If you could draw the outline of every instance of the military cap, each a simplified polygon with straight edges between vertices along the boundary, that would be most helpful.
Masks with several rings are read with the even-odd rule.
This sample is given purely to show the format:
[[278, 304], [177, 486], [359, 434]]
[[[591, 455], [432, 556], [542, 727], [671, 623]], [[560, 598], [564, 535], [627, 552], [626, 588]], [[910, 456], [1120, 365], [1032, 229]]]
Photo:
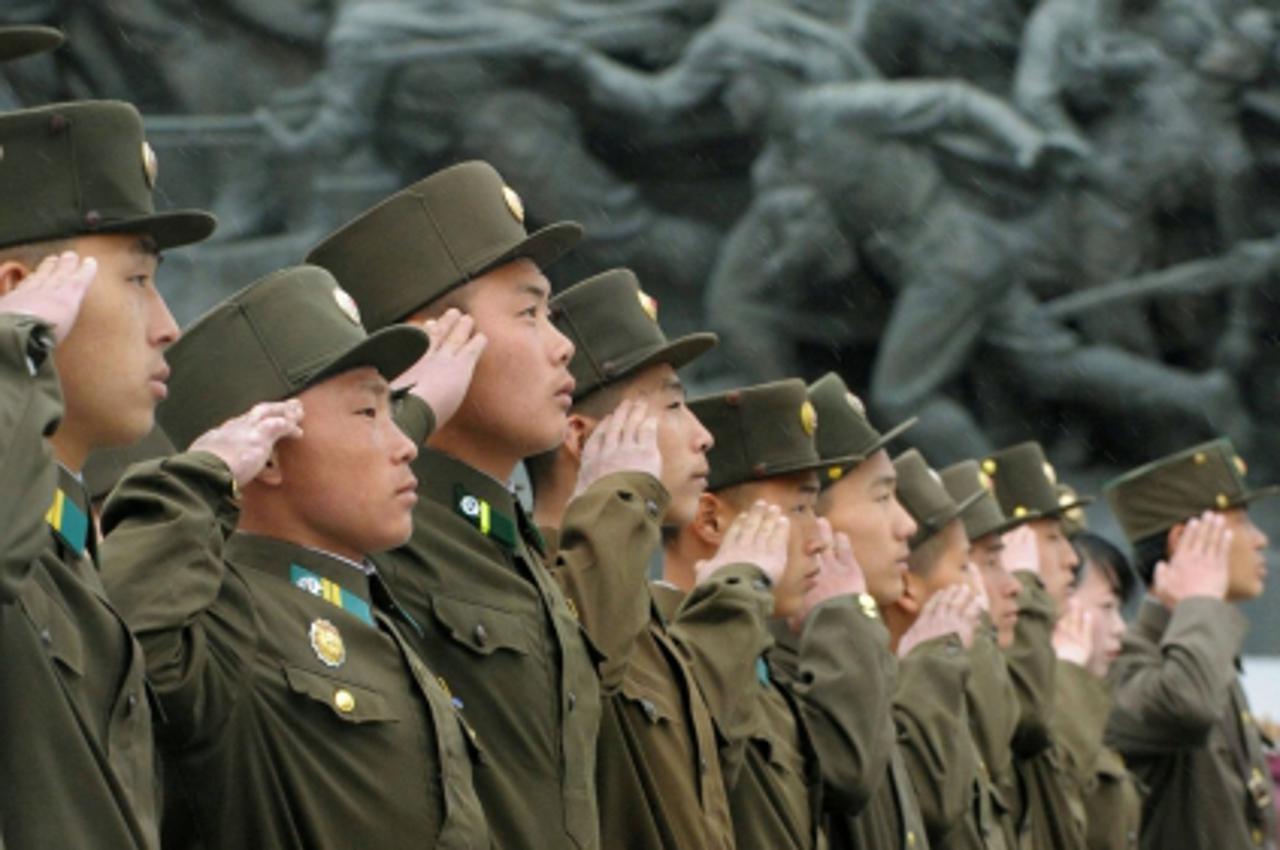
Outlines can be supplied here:
[[1130, 542], [1136, 542], [1166, 531], [1176, 525], [1209, 510], [1220, 511], [1243, 506], [1259, 499], [1280, 494], [1280, 487], [1272, 485], [1250, 490], [1246, 482], [1247, 466], [1227, 438], [1219, 438], [1159, 459], [1124, 474], [1104, 485], [1104, 493], [1112, 511]]
[[899, 501], [917, 523], [918, 530], [908, 543], [913, 551], [940, 532], [953, 520], [960, 518], [963, 512], [984, 495], [980, 492], [973, 492], [957, 502], [947, 490], [940, 475], [930, 467], [922, 455], [916, 449], [910, 449], [894, 459], [893, 464], [898, 477], [897, 494]]
[[826, 467], [820, 477], [824, 488], [838, 480], [851, 468], [862, 462], [917, 422], [914, 417], [882, 433], [875, 429], [869, 422], [865, 406], [857, 396], [850, 392], [841, 377], [832, 371], [808, 387], [808, 396], [816, 411], [821, 425], [816, 436], [817, 450]]
[[1088, 530], [1088, 522], [1077, 492], [1070, 484], [1060, 483], [1054, 487], [1060, 504], [1071, 505], [1062, 514], [1063, 531], [1069, 537]]
[[1045, 518], [1060, 518], [1070, 510], [1092, 502], [1092, 497], [1079, 497], [1060, 499], [1057, 489], [1058, 480], [1055, 469], [1046, 459], [1042, 448], [1037, 442], [1029, 441], [996, 452], [981, 461], [981, 469], [993, 483], [993, 491], [1005, 515], [1017, 525]]
[[814, 434], [818, 426], [817, 414], [807, 398], [804, 383], [798, 379], [789, 379], [710, 395], [690, 402], [688, 406], [714, 438], [714, 444], [708, 454], [709, 472], [708, 490], [716, 491], [732, 486], [786, 474], [815, 470], [823, 466], [814, 443]]
[[172, 443], [160, 427], [156, 425], [146, 437], [132, 445], [95, 450], [88, 458], [82, 471], [83, 477], [91, 499], [96, 502], [105, 499], [131, 465], [171, 455], [175, 452]]
[[59, 30], [45, 26], [0, 26], [0, 62], [8, 61], [57, 48], [64, 42], [64, 37]]
[[544, 269], [580, 240], [583, 228], [575, 222], [554, 223], [530, 235], [525, 231], [523, 203], [492, 166], [480, 161], [469, 161], [444, 169], [392, 195], [325, 238], [307, 254], [306, 262], [326, 268], [356, 298], [369, 328], [375, 330], [401, 320], [468, 281], [510, 261], [526, 257]]
[[976, 460], [966, 460], [943, 469], [939, 474], [950, 496], [959, 503], [977, 493], [977, 498], [960, 514], [970, 540], [975, 541], [992, 534], [1001, 534], [1017, 525], [1020, 521], [1007, 519], [992, 491], [993, 482], [981, 469]]
[[325, 270], [311, 266], [295, 266], [268, 275], [215, 306], [192, 325], [166, 353], [172, 368], [169, 396], [157, 410], [158, 421], [178, 449], [185, 449], [199, 435], [261, 402], [285, 400], [332, 376], [360, 367], [373, 367], [390, 381], [416, 362], [427, 349], [427, 338], [421, 330], [407, 325], [393, 326], [367, 335], [354, 301]]
[[158, 168], [156, 156], [144, 139], [142, 118], [131, 104], [112, 101], [77, 101], [0, 114], [0, 197], [11, 200], [0, 206], [0, 247], [102, 233], [135, 233], [151, 236], [160, 250], [203, 240], [213, 232], [217, 221], [209, 213], [190, 209], [156, 213], [152, 198]]
[[657, 363], [666, 363], [677, 369], [716, 345], [717, 337], [712, 333], [695, 333], [669, 342], [657, 321], [658, 303], [642, 290], [633, 272], [622, 268], [610, 270], [575, 284], [551, 299], [552, 321], [575, 345], [575, 353], [568, 367], [576, 382], [574, 400], [578, 401], [599, 389]]

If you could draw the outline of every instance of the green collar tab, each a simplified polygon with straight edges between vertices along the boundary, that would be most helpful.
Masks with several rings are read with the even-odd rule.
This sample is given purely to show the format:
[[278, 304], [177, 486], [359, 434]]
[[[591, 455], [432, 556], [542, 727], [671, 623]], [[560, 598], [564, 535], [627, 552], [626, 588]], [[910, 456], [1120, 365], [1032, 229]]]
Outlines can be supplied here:
[[291, 564], [289, 579], [292, 585], [312, 595], [320, 598], [356, 617], [371, 626], [375, 625], [371, 607], [367, 601], [358, 595], [343, 588], [338, 584], [296, 564]]
[[514, 549], [517, 542], [517, 527], [514, 519], [495, 510], [488, 501], [467, 491], [460, 483], [454, 486], [454, 504], [456, 512], [473, 525], [483, 534], [499, 542], [509, 549]]
[[56, 491], [51, 505], [46, 514], [46, 522], [57, 537], [78, 557], [84, 554], [88, 539], [89, 523], [87, 514], [60, 486]]
[[767, 687], [770, 683], [770, 675], [768, 665], [764, 657], [760, 655], [756, 662], [756, 672], [758, 680], [761, 684]]

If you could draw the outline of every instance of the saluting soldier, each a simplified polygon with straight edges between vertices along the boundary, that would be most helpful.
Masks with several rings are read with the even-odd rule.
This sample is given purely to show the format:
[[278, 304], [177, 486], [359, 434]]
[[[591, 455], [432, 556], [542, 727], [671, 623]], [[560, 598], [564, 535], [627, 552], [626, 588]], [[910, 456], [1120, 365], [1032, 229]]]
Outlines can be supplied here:
[[1029, 441], [1001, 450], [983, 459], [980, 465], [1004, 514], [1018, 524], [1004, 536], [1002, 558], [1007, 568], [1023, 586], [1014, 639], [1006, 654], [1010, 675], [1019, 703], [1019, 718], [1013, 740], [1017, 795], [1012, 804], [1020, 842], [1031, 848], [1084, 848], [1084, 837], [1079, 820], [1073, 815], [1068, 779], [1055, 754], [1051, 720], [1056, 709], [1056, 657], [1052, 643], [1054, 624], [1068, 597], [1079, 557], [1065, 535], [1064, 517], [1088, 500], [1083, 498], [1061, 498], [1057, 491], [1057, 474], [1038, 443]]
[[428, 339], [419, 328], [402, 326], [365, 334], [354, 302], [323, 269], [300, 265], [271, 274], [210, 310], [171, 349], [173, 392], [158, 414], [163, 428], [182, 453], [134, 466], [111, 495], [103, 514], [109, 590], [146, 649], [149, 674], [163, 710], [158, 739], [166, 785], [165, 844], [206, 848], [400, 848], [410, 845], [485, 850], [491, 841], [472, 783], [473, 746], [458, 709], [405, 639], [420, 627], [397, 603], [367, 557], [409, 538], [417, 482], [409, 468], [418, 446], [393, 420], [390, 382], [409, 370], [417, 392], [433, 394], [431, 407], [444, 422], [460, 400], [478, 352], [457, 318], [433, 329], [434, 350], [423, 358]]
[[1105, 741], [1121, 753], [1146, 789], [1141, 844], [1142, 848], [1275, 848], [1276, 840], [1273, 788], [1256, 722], [1240, 683], [1239, 659], [1247, 623], [1235, 604], [1261, 595], [1264, 586], [1267, 537], [1248, 516], [1251, 502], [1278, 494], [1280, 487], [1251, 488], [1246, 479], [1247, 468], [1229, 440], [1221, 439], [1198, 445], [1137, 468], [1105, 485], [1107, 501], [1134, 549], [1136, 569], [1148, 590], [1109, 674], [1115, 699]]
[[[137, 441], [150, 430], [169, 375], [163, 352], [179, 332], [154, 283], [160, 251], [206, 238], [216, 226], [212, 216], [196, 211], [156, 212], [151, 198], [157, 170], [136, 109], [126, 103], [85, 101], [0, 114], [0, 397], [0, 462], [9, 491], [0, 502], [0, 699], [0, 833], [9, 850], [58, 847], [149, 848], [158, 844], [151, 716], [141, 650], [104, 594], [87, 495], [78, 474], [91, 450]], [[27, 32], [18, 43], [0, 37], [4, 52], [56, 43], [57, 37]]]
[[900, 597], [883, 610], [892, 646], [901, 660], [900, 675], [895, 695], [895, 713], [906, 764], [916, 789], [931, 846], [951, 846], [954, 835], [963, 832], [972, 812], [978, 757], [969, 733], [966, 688], [971, 666], [968, 651], [977, 629], [983, 597], [976, 592], [969, 562], [969, 544], [960, 516], [977, 495], [957, 503], [944, 488], [940, 477], [914, 448], [894, 459], [899, 499], [916, 523]]
[[1018, 606], [1023, 586], [1004, 565], [1002, 534], [1019, 524], [1005, 516], [990, 489], [990, 482], [974, 459], [941, 470], [940, 477], [954, 500], [966, 500], [976, 493], [979, 497], [960, 514], [970, 541], [970, 565], [980, 579], [989, 604], [970, 650], [971, 672], [965, 688], [971, 733], [978, 753], [978, 782], [972, 817], [950, 843], [949, 847], [1019, 848], [1012, 806], [1017, 794], [1012, 748], [1019, 720], [1019, 704], [1003, 652], [1013, 645], [1019, 614]]
[[927, 846], [927, 834], [918, 797], [906, 763], [906, 751], [899, 743], [894, 706], [898, 668], [880, 612], [901, 598], [911, 539], [918, 527], [897, 497], [897, 475], [886, 448], [892, 440], [914, 424], [911, 419], [881, 433], [869, 423], [864, 405], [835, 373], [829, 373], [808, 387], [807, 394], [820, 422], [814, 439], [823, 467], [819, 473], [821, 490], [817, 504], [819, 515], [830, 522], [834, 532], [846, 534], [866, 582], [866, 594], [859, 597], [859, 608], [877, 626], [855, 645], [839, 647], [839, 651], [863, 657], [862, 681], [857, 708], [874, 716], [880, 737], [890, 746], [888, 763], [864, 809], [855, 815], [828, 810], [824, 829], [832, 850], [847, 848], [914, 848]]
[[757, 663], [757, 678], [750, 686], [750, 705], [756, 723], [749, 733], [743, 763], [729, 790], [737, 848], [811, 848], [819, 846], [823, 804], [851, 813], [861, 809], [884, 772], [889, 749], [877, 738], [881, 728], [858, 708], [862, 661], [845, 650], [866, 636], [868, 617], [858, 600], [866, 584], [845, 536], [834, 539], [828, 524], [816, 517], [817, 470], [823, 466], [812, 439], [819, 422], [801, 381], [789, 380], [717, 394], [690, 403], [694, 413], [712, 433], [709, 481], [694, 518], [667, 542], [664, 576], [685, 591], [692, 587], [698, 561], [714, 557], [732, 522], [759, 500], [777, 507], [790, 521], [786, 570], [773, 586], [771, 611], [779, 646], [752, 657], [754, 647], [732, 645], [713, 622], [687, 634], [699, 651]]
[[[585, 629], [605, 657], [599, 668], [605, 697], [597, 769], [602, 845], [608, 847], [722, 850], [735, 846], [716, 729], [705, 692], [654, 599], [648, 576], [649, 563], [661, 545], [660, 526], [679, 527], [692, 520], [707, 482], [707, 452], [713, 439], [685, 404], [685, 391], [676, 370], [716, 345], [715, 335], [701, 332], [668, 341], [657, 321], [657, 302], [642, 290], [633, 272], [616, 268], [576, 284], [551, 300], [553, 322], [576, 346], [570, 368], [576, 383], [566, 439], [558, 449], [527, 461], [535, 496], [534, 516], [548, 541], [556, 537], [562, 524], [602, 527], [613, 544], [594, 558], [569, 561], [557, 568], [557, 576], [576, 605]], [[604, 444], [626, 444], [648, 472], [619, 472], [630, 481], [625, 491], [595, 487], [572, 499], [582, 473], [599, 476]], [[713, 579], [728, 601], [704, 599], [689, 610], [732, 609], [740, 595], [727, 570]], [[729, 685], [730, 697], [743, 692], [754, 680], [750, 666], [742, 664], [744, 682]], [[680, 614], [672, 616], [678, 634]]]
[[[574, 346], [549, 320], [550, 284], [541, 271], [579, 240], [582, 228], [573, 223], [554, 224], [528, 235], [520, 198], [487, 163], [468, 162], [437, 172], [390, 197], [328, 236], [307, 259], [330, 270], [355, 299], [371, 331], [404, 319], [415, 323], [456, 309], [470, 316], [488, 343], [458, 414], [433, 433], [412, 466], [419, 483], [410, 542], [374, 560], [422, 632], [415, 644], [431, 668], [444, 678], [477, 733], [483, 760], [474, 780], [497, 846], [504, 848], [599, 848], [595, 755], [601, 708], [595, 652], [547, 567], [546, 545], [506, 484], [520, 460], [562, 443], [575, 384], [568, 369]], [[564, 526], [557, 559], [609, 549], [607, 528]], [[399, 411], [404, 423], [430, 415], [412, 396]], [[619, 484], [641, 507], [645, 499]]]

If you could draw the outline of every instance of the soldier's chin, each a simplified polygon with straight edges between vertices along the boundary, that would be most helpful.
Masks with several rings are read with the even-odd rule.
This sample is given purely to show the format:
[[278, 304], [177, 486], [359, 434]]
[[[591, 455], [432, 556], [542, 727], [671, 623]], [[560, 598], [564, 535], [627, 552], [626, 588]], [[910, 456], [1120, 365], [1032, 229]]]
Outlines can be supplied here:
[[109, 423], [109, 427], [103, 429], [94, 448], [121, 448], [130, 446], [140, 441], [151, 432], [155, 424], [154, 405], [141, 405], [134, 408], [115, 411]]

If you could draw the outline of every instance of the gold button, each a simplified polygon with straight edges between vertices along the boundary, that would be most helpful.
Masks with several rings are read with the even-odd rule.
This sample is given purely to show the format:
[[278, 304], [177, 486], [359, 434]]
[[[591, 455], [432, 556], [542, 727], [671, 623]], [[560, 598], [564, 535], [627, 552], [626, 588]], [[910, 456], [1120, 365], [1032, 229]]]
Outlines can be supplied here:
[[1025, 517], [1029, 512], [1027, 508], [1023, 506], [1016, 506], [1014, 510], [1014, 518], [1020, 518]]
[[996, 461], [992, 459], [983, 460], [982, 471], [989, 476], [994, 475], [997, 471], [998, 466]]
[[908, 847], [914, 847], [916, 843], [916, 839], [914, 831], [908, 830], [906, 837], [906, 842]]
[[1261, 846], [1263, 843], [1264, 835], [1261, 829], [1254, 828], [1251, 835], [1252, 839], [1255, 844]]
[[1207, 461], [1207, 456], [1202, 452], [1197, 452], [1194, 456], [1193, 460], [1196, 465], [1204, 465]]
[[1230, 506], [1230, 498], [1225, 494], [1219, 493], [1216, 498], [1216, 503], [1219, 509], [1225, 510]]
[[349, 713], [355, 709], [355, 699], [351, 692], [345, 689], [340, 689], [334, 693], [334, 705], [341, 713]]

